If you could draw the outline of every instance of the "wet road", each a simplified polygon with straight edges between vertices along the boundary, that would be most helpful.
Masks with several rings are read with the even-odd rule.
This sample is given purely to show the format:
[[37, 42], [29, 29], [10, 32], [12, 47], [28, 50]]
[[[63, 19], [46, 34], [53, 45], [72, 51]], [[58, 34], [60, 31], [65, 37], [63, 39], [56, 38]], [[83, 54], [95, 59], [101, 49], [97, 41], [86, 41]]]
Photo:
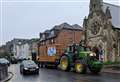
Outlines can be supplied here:
[[40, 74], [38, 75], [30, 75], [24, 76], [20, 74], [19, 69], [19, 64], [15, 64], [17, 65], [11, 65], [9, 69], [9, 71], [13, 72], [14, 74], [13, 78], [8, 82], [120, 82], [120, 75], [118, 74], [112, 74], [102, 73], [98, 75], [86, 74], [82, 75], [84, 74], [79, 74], [71, 72], [66, 72], [54, 69], [49, 69], [43, 68], [45, 69], [40, 69]]

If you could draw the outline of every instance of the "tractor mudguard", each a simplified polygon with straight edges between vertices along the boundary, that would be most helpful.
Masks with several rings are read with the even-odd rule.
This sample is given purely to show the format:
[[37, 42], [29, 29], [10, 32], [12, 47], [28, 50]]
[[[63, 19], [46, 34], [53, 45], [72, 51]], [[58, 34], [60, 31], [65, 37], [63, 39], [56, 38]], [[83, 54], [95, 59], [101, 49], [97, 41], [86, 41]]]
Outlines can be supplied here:
[[65, 55], [69, 58], [69, 63], [72, 64], [73, 62], [73, 58], [74, 54], [70, 53], [66, 53]]
[[101, 70], [103, 66], [103, 64], [99, 61], [91, 61], [88, 66], [88, 67], [92, 73], [99, 73]]
[[62, 56], [67, 56], [69, 61], [69, 63], [70, 67], [73, 63], [73, 54], [71, 53], [65, 53], [59, 58], [59, 62], [60, 64], [60, 60]]

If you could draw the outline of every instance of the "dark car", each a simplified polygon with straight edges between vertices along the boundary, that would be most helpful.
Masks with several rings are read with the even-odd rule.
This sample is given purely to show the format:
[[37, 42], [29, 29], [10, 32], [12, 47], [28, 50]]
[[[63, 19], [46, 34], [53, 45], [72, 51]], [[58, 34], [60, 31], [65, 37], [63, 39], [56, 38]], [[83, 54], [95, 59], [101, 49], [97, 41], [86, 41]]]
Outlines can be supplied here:
[[0, 62], [3, 64], [8, 64], [6, 65], [10, 66], [10, 62], [6, 59], [4, 58], [0, 58]]
[[11, 57], [10, 63], [11, 62], [13, 64], [17, 64], [18, 62], [18, 61], [15, 57]]
[[21, 62], [25, 60], [27, 60], [27, 58], [20, 56], [22, 57], [18, 57], [17, 59], [20, 63]]
[[21, 62], [20, 67], [20, 73], [23, 74], [28, 74], [32, 73], [39, 74], [39, 67], [38, 66], [34, 61], [30, 60], [25, 60]]

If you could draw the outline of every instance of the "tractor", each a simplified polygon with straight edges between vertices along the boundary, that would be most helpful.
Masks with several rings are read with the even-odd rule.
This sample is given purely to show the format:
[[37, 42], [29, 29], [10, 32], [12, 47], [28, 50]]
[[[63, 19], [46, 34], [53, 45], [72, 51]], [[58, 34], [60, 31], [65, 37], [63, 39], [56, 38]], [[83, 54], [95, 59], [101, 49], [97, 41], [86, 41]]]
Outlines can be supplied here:
[[100, 61], [96, 58], [96, 54], [94, 52], [90, 51], [90, 49], [82, 45], [74, 44], [73, 44], [69, 46], [61, 56], [59, 59], [59, 63], [58, 67], [62, 70], [64, 71], [68, 71], [72, 69], [73, 68], [75, 72], [79, 73], [83, 73], [82, 74], [87, 72], [88, 68], [90, 72], [95, 73], [99, 73], [101, 70], [103, 66], [102, 62]]

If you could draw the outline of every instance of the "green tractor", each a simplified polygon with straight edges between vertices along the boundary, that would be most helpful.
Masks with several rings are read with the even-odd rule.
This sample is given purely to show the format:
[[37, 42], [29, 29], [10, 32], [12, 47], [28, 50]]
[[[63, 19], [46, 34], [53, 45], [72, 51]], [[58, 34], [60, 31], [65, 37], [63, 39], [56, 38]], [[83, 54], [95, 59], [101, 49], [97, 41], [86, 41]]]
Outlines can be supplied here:
[[74, 44], [70, 46], [69, 46], [67, 50], [65, 52], [60, 58], [59, 63], [59, 68], [62, 70], [67, 71], [71, 69], [72, 68], [73, 68], [75, 72], [80, 73], [86, 73], [87, 69], [88, 69], [93, 73], [99, 73], [101, 70], [103, 66], [102, 62], [101, 62], [96, 58], [96, 54], [95, 53], [90, 51], [89, 49], [84, 46], [75, 44]]

